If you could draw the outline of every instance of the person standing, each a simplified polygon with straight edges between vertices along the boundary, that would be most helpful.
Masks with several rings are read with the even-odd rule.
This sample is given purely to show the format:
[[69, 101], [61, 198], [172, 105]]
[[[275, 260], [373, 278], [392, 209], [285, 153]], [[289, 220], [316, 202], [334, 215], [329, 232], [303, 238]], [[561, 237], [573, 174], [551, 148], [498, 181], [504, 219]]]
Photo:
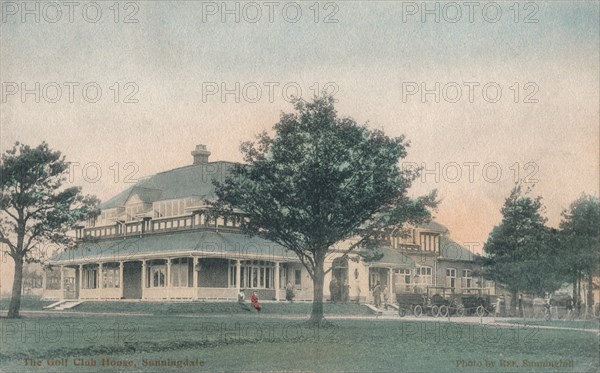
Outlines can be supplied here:
[[378, 280], [376, 284], [373, 288], [373, 294], [375, 306], [376, 308], [380, 308], [381, 306], [381, 286], [379, 281]]
[[518, 309], [519, 317], [524, 317], [523, 306], [523, 297], [521, 293], [520, 293], [518, 297]]
[[291, 282], [292, 281], [289, 281], [286, 286], [286, 300], [290, 302], [291, 303], [293, 303], [293, 299], [295, 298], [294, 287]]
[[251, 302], [252, 306], [256, 309], [259, 315], [262, 307], [260, 306], [258, 297], [256, 293], [256, 291], [253, 291], [251, 298]]
[[337, 281], [335, 277], [333, 277], [329, 284], [330, 296], [330, 298], [333, 303], [337, 303], [338, 297], [337, 292], [338, 294], [338, 288]]
[[575, 319], [574, 318], [574, 304], [572, 296], [569, 296], [566, 301], [566, 305], [565, 306], [567, 313], [567, 318], [571, 320]]
[[342, 291], [342, 302], [345, 304], [347, 304], [349, 300], [349, 289], [350, 287], [347, 279], [345, 279]]
[[387, 286], [384, 285], [383, 290], [383, 305], [385, 310], [388, 310], [388, 306], [389, 296]]

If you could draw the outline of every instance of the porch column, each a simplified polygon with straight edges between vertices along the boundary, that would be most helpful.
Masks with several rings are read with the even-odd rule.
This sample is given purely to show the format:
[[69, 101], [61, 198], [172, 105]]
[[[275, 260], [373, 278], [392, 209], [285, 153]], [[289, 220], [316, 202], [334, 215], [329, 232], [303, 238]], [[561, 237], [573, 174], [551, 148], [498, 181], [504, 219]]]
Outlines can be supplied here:
[[388, 298], [391, 302], [393, 298], [392, 295], [392, 277], [393, 271], [391, 267], [388, 270], [388, 284], [387, 286]]
[[79, 267], [79, 298], [81, 298], [81, 290], [83, 287], [83, 264], [80, 264]]
[[193, 284], [192, 283], [193, 293], [193, 299], [196, 300], [198, 299], [198, 289], [197, 291], [198, 283], [198, 276], [199, 274], [197, 268], [198, 258], [194, 257], [192, 257], [192, 266], [193, 274], [192, 278]]
[[275, 277], [274, 281], [275, 289], [275, 295], [276, 301], [279, 301], [280, 295], [280, 287], [281, 289], [280, 282], [280, 278], [279, 274], [280, 270], [280, 264], [279, 262], [275, 262], [275, 272], [274, 277]]
[[146, 275], [147, 269], [146, 264], [146, 260], [142, 260], [141, 271], [141, 299], [144, 299], [144, 291], [146, 283]]
[[236, 285], [237, 293], [239, 293], [241, 288], [241, 262], [240, 260], [236, 260]]
[[122, 261], [120, 262], [119, 263], [119, 267], [120, 271], [119, 272], [120, 276], [119, 280], [120, 292], [120, 298], [123, 299], [124, 297], [124, 282], [123, 284], [124, 278], [124, 262]]
[[165, 282], [166, 287], [167, 291], [167, 299], [170, 299], [171, 278], [171, 274], [172, 264], [171, 258], [167, 258], [167, 264], [166, 269], [167, 267], [167, 272]]
[[103, 263], [99, 263], [98, 274], [98, 279], [97, 288], [101, 288], [100, 289], [103, 287], [102, 284], [102, 277], [103, 267]]
[[44, 267], [42, 269], [42, 289], [45, 291], [47, 287], [47, 269], [48, 268]]
[[64, 266], [61, 265], [60, 268], [60, 275], [59, 279], [60, 283], [60, 295], [61, 299], [64, 299]]

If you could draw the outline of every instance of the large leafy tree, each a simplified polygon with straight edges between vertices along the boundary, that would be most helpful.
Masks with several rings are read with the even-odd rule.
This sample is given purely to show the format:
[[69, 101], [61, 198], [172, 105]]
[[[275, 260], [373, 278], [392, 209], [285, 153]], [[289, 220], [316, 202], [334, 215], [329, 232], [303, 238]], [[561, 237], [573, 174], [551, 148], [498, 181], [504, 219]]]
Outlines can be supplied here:
[[[484, 246], [485, 258], [485, 269], [487, 277], [505, 286], [512, 294], [512, 300], [516, 299], [517, 293], [523, 291], [538, 295], [555, 290], [560, 287], [561, 281], [557, 266], [558, 237], [556, 231], [545, 226], [546, 220], [543, 214], [544, 208], [540, 197], [533, 198], [529, 196], [530, 189], [523, 190], [523, 185], [516, 185], [501, 209], [502, 217], [501, 223], [493, 228]], [[512, 301], [511, 308], [514, 313], [516, 303]]]
[[265, 132], [258, 135], [256, 141], [244, 143], [241, 148], [246, 163], [233, 169], [233, 174], [222, 183], [217, 183], [215, 211], [240, 210], [249, 216], [242, 226], [244, 232], [271, 240], [294, 252], [308, 271], [313, 281], [314, 297], [311, 318], [312, 322], [321, 322], [323, 314], [323, 285], [325, 272], [324, 262], [334, 245], [351, 238], [353, 243], [344, 249], [346, 255], [384, 237], [389, 227], [398, 226], [405, 222], [418, 223], [430, 218], [429, 208], [437, 206], [435, 192], [423, 197], [412, 199], [406, 194], [412, 182], [419, 175], [418, 171], [399, 169], [399, 160], [406, 156], [408, 144], [404, 137], [390, 138], [379, 130], [371, 130], [365, 125], [359, 125], [353, 119], [337, 117], [333, 98], [325, 95], [310, 102], [299, 100], [294, 101], [295, 113], [282, 113], [278, 123], [274, 125], [275, 136], [271, 137]]
[[53, 151], [45, 142], [36, 147], [32, 147], [18, 143], [2, 155], [0, 163], [0, 241], [2, 248], [14, 261], [14, 276], [11, 301], [8, 312], [9, 317], [19, 317], [24, 262], [35, 261], [39, 259], [32, 256], [33, 248], [51, 243], [66, 246], [73, 244], [73, 238], [67, 234], [75, 223], [94, 213], [98, 200], [92, 196], [83, 196], [79, 187], [64, 187], [68, 172], [68, 164], [59, 151]]
[[600, 225], [600, 202], [598, 197], [583, 194], [568, 207], [562, 214], [563, 219], [560, 224], [563, 240], [563, 247], [561, 255], [564, 270], [568, 279], [573, 285], [573, 299], [580, 299], [579, 284], [582, 279], [587, 279], [588, 283], [587, 304], [591, 305], [593, 301], [592, 285], [594, 276], [598, 276], [600, 257], [599, 233]]

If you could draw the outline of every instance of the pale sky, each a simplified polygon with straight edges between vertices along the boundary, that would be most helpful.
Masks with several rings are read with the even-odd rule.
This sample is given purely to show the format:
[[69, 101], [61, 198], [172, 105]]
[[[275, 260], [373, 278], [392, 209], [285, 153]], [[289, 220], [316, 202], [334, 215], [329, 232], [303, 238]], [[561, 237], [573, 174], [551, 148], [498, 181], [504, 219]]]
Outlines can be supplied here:
[[[481, 3], [470, 16], [466, 3], [457, 2], [460, 12], [445, 3], [427, 3], [437, 14], [423, 14], [422, 2], [319, 2], [318, 18], [312, 2], [276, 3], [271, 20], [268, 7], [257, 1], [258, 8], [239, 3], [239, 23], [221, 8], [222, 2], [134, 1], [122, 6], [117, 16], [111, 2], [97, 2], [100, 11], [84, 2], [73, 10], [71, 23], [68, 8], [59, 2], [60, 10], [40, 4], [40, 21], [2, 1], [0, 64], [2, 87], [0, 118], [0, 147], [3, 152], [17, 140], [35, 146], [44, 140], [78, 164], [73, 183], [105, 200], [131, 185], [125, 178], [133, 171], [132, 179], [192, 163], [191, 152], [196, 144], [206, 144], [212, 153], [210, 160], [240, 161], [239, 144], [265, 129], [269, 130], [282, 112], [292, 110], [284, 98], [283, 87], [292, 95], [297, 86], [308, 99], [318, 87], [335, 91], [339, 113], [384, 130], [391, 136], [405, 134], [412, 144], [405, 165], [422, 164], [431, 171], [410, 190], [415, 196], [437, 188], [443, 200], [435, 215], [438, 222], [448, 227], [454, 240], [480, 250], [492, 227], [500, 221], [500, 209], [517, 176], [536, 182], [535, 192], [543, 196], [550, 225], [557, 225], [561, 211], [582, 193], [599, 195], [599, 2], [531, 2], [514, 9], [514, 2]], [[3, 292], [10, 288], [12, 260], [6, 258], [0, 266]], [[235, 95], [207, 95], [207, 88], [235, 90], [238, 82], [240, 101], [235, 103]], [[91, 165], [85, 178], [81, 167], [97, 163], [103, 172], [96, 182], [85, 181], [97, 178]], [[421, 98], [421, 89], [433, 90], [440, 83], [439, 104], [433, 93]], [[22, 95], [22, 88], [33, 90], [39, 82], [39, 104], [34, 94]], [[403, 90], [418, 87], [414, 95], [403, 95]], [[97, 102], [93, 102], [97, 86], [103, 91]], [[227, 4], [235, 14], [236, 1]], [[137, 102], [123, 103], [128, 95]], [[85, 98], [81, 87], [89, 84]], [[126, 16], [138, 23], [124, 23]], [[495, 100], [497, 86], [502, 94]]]

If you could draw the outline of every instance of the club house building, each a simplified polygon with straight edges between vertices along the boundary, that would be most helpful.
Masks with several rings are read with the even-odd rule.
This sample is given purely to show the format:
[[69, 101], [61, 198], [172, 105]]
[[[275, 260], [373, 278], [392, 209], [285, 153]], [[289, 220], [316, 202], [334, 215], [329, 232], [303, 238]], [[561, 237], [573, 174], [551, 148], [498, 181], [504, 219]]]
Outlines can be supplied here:
[[[100, 216], [75, 229], [78, 242], [75, 248], [61, 250], [46, 263], [43, 273], [43, 297], [49, 299], [74, 300], [147, 300], [157, 301], [200, 300], [235, 300], [241, 288], [248, 294], [255, 290], [261, 300], [284, 300], [287, 283], [294, 287], [296, 300], [311, 301], [313, 294], [312, 279], [294, 253], [277, 244], [258, 237], [249, 237], [240, 231], [240, 222], [247, 218], [240, 213], [213, 219], [208, 214], [208, 207], [203, 201], [215, 198], [213, 180], [223, 180], [235, 164], [224, 161], [209, 162], [210, 153], [204, 145], [198, 145], [193, 152], [193, 164], [148, 176], [100, 205]], [[371, 289], [379, 281], [389, 294], [404, 292], [424, 292], [428, 286], [445, 286], [459, 293], [468, 289], [494, 285], [477, 276], [475, 254], [450, 239], [446, 228], [434, 222], [410, 228], [409, 234], [391, 234], [388, 245], [377, 250], [384, 256], [376, 261], [364, 261], [356, 253], [342, 259], [343, 244], [329, 255], [325, 265], [332, 270], [325, 276], [324, 299], [331, 299], [329, 285], [333, 278], [345, 287], [348, 301], [364, 303], [373, 301]]]

